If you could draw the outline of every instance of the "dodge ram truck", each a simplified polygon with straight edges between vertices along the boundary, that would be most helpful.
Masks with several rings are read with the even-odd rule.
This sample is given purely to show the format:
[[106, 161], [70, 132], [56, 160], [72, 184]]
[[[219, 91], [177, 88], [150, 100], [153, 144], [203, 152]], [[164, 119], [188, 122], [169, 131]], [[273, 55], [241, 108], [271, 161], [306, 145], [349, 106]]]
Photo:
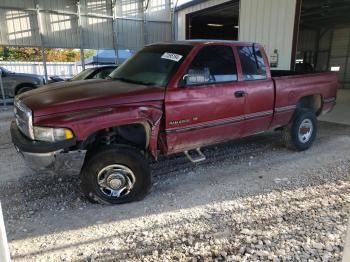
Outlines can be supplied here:
[[12, 140], [17, 150], [33, 169], [53, 169], [59, 173], [63, 165], [75, 163], [80, 168], [81, 188], [88, 199], [95, 202], [116, 204], [138, 200], [145, 197], [151, 186], [151, 174], [148, 162], [149, 158], [157, 159], [160, 154], [167, 155], [183, 152], [191, 162], [205, 161], [205, 155], [201, 152], [202, 147], [252, 135], [269, 130], [278, 130], [288, 147], [300, 151], [308, 149], [315, 140], [317, 128], [317, 117], [330, 111], [335, 105], [337, 89], [337, 75], [331, 72], [304, 74], [297, 74], [292, 71], [270, 71], [268, 60], [262, 45], [255, 43], [220, 41], [180, 41], [175, 42], [154, 44], [145, 47], [109, 75], [108, 79], [67, 82], [26, 92], [15, 98], [15, 119], [11, 125]]

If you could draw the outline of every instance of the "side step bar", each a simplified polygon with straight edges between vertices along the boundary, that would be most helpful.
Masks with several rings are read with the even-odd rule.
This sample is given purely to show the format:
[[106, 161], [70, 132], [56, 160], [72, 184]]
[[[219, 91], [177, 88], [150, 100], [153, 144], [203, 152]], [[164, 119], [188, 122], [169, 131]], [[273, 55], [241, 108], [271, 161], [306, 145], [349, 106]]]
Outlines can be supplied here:
[[188, 152], [190, 151], [184, 151], [185, 156], [193, 163], [196, 163], [201, 162], [206, 160], [206, 159], [205, 155], [201, 152], [200, 148], [196, 148], [194, 151], [198, 152], [196, 154], [198, 155], [194, 156], [190, 156], [192, 155]]

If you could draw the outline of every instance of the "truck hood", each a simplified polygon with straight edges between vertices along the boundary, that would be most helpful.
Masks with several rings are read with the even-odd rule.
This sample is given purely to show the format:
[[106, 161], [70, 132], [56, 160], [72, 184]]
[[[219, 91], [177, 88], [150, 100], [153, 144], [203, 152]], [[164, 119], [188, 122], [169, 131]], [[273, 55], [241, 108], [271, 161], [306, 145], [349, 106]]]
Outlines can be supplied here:
[[36, 74], [24, 73], [11, 72], [10, 74], [16, 76], [32, 77], [35, 78], [40, 78], [42, 77]]
[[151, 101], [157, 101], [164, 100], [164, 95], [165, 89], [160, 87], [154, 87], [124, 82], [116, 80], [108, 79], [106, 80], [87, 80], [67, 82], [60, 82], [41, 87], [31, 91], [21, 94], [18, 98], [33, 111], [34, 116], [38, 117], [46, 115], [57, 114], [67, 112], [74, 112], [84, 110], [91, 108], [105, 107], [114, 105], [118, 105]]

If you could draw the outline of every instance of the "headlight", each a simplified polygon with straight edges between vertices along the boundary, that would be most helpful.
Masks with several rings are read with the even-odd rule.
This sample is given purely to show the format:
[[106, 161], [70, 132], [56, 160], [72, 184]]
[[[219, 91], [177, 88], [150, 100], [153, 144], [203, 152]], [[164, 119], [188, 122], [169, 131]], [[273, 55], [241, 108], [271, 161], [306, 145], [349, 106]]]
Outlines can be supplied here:
[[54, 128], [42, 127], [34, 126], [34, 134], [35, 140], [51, 142], [56, 142], [70, 139], [74, 137], [74, 136], [71, 130], [64, 128]]

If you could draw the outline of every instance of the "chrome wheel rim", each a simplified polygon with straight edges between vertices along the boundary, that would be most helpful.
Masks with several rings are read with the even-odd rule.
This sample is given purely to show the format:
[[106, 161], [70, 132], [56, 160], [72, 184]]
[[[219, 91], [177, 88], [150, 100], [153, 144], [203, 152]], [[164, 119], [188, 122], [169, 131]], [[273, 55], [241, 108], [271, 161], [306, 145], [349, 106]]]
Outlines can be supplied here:
[[305, 143], [307, 143], [310, 139], [312, 135], [313, 131], [313, 124], [311, 120], [309, 119], [304, 119], [300, 125], [299, 128], [298, 137], [300, 142]]
[[127, 167], [123, 165], [115, 164], [104, 167], [98, 174], [97, 177], [97, 182], [101, 193], [108, 197], [119, 198], [128, 195], [131, 191], [134, 186], [136, 179], [134, 173]]

